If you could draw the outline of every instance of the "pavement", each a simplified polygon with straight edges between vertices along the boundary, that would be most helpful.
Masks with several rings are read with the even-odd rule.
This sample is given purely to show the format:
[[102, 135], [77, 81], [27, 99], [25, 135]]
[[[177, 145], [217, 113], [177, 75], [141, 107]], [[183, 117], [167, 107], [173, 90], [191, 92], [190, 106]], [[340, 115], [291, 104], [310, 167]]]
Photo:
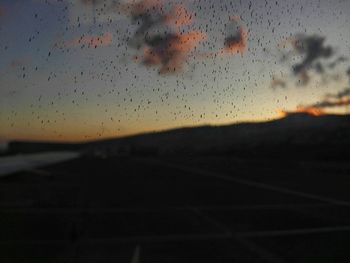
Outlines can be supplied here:
[[[128, 157], [97, 159], [80, 157], [57, 164], [21, 171], [0, 179], [0, 262], [163, 262], [345, 262], [350, 259], [350, 195], [346, 190], [349, 183], [347, 165], [309, 163], [284, 163], [274, 167], [260, 161], [232, 160], [203, 157], [190, 159], [182, 158], [159, 159]], [[333, 166], [343, 169], [334, 171]]]

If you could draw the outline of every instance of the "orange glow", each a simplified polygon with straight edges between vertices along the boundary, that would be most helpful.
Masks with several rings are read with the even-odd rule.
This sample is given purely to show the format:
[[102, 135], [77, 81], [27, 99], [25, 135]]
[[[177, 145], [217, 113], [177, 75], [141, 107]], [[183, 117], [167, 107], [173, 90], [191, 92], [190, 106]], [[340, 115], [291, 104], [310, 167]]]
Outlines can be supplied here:
[[161, 66], [159, 73], [162, 74], [174, 72], [182, 69], [183, 65], [188, 57], [188, 53], [197, 47], [198, 43], [206, 38], [206, 34], [202, 32], [198, 31], [192, 31], [187, 33], [181, 34], [176, 34], [172, 37], [168, 39], [161, 45], [157, 47], [146, 47], [144, 50], [143, 63], [149, 66], [153, 66], [157, 65]]
[[144, 50], [144, 56], [143, 58], [147, 65], [157, 65], [161, 64], [161, 60], [160, 56], [153, 52], [151, 48], [147, 47]]
[[172, 25], [176, 27], [179, 27], [190, 24], [193, 22], [193, 14], [188, 11], [182, 4], [177, 4], [179, 5], [175, 5], [170, 13], [166, 16], [165, 21], [167, 24]]
[[170, 44], [170, 48], [173, 49], [185, 52], [187, 52], [196, 47], [199, 41], [206, 39], [207, 35], [204, 33], [200, 31], [192, 31], [187, 33], [181, 34], [177, 34], [178, 38], [178, 40], [173, 43]]
[[209, 52], [200, 54], [200, 57], [204, 59], [210, 58], [214, 58], [218, 56], [224, 56], [228, 54], [231, 55], [241, 53], [242, 57], [245, 52], [247, 47], [247, 39], [248, 33], [246, 29], [242, 28], [240, 28], [239, 33], [239, 38], [236, 40], [227, 41], [224, 43], [225, 47], [215, 52]]
[[240, 28], [239, 31], [239, 40], [229, 41], [228, 40], [225, 44], [225, 47], [219, 51], [219, 54], [232, 54], [241, 53], [242, 56], [245, 51], [247, 46], [247, 34], [248, 36], [247, 30], [243, 29], [245, 28]]
[[298, 105], [295, 111], [287, 111], [282, 109], [278, 109], [277, 111], [279, 115], [279, 116], [284, 117], [296, 113], [306, 113], [313, 116], [319, 116], [327, 114], [323, 109], [317, 107], [311, 106], [304, 106], [300, 105], [299, 107]]

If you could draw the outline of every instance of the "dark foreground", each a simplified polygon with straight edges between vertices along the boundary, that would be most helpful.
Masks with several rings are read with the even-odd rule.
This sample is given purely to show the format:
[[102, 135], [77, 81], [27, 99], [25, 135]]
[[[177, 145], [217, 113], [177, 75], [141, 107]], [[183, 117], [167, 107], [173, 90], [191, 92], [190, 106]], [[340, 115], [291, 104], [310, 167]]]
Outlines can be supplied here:
[[96, 159], [86, 157], [56, 165], [20, 173], [0, 179], [0, 262], [38, 263], [43, 262], [133, 262], [171, 263], [185, 262], [348, 262], [350, 258], [350, 165], [345, 162], [322, 162], [280, 161], [244, 160], [225, 157], [205, 157], [162, 160], [132, 157]]

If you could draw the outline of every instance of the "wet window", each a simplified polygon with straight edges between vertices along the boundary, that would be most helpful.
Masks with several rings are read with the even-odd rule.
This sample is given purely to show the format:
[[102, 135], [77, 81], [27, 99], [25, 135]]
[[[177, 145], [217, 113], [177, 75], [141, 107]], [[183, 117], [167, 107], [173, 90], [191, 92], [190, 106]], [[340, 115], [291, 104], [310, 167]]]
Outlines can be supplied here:
[[0, 262], [115, 262], [190, 263], [269, 262], [350, 262], [350, 194], [350, 0], [16, 0], [0, 0]]

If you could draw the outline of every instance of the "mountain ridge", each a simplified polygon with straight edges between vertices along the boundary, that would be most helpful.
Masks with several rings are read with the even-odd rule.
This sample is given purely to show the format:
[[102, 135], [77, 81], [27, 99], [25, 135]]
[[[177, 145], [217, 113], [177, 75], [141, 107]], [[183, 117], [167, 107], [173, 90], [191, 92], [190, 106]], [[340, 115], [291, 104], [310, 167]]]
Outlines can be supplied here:
[[314, 116], [304, 113], [293, 113], [282, 118], [261, 122], [246, 122], [216, 126], [208, 125], [193, 127], [183, 127], [157, 132], [152, 132], [117, 138], [111, 138], [76, 144], [68, 144], [45, 142], [10, 142], [9, 149], [13, 152], [31, 152], [37, 149], [41, 151], [50, 150], [78, 150], [88, 154], [101, 153], [105, 155], [156, 155], [189, 154], [235, 154], [247, 156], [266, 155], [276, 155], [281, 154], [288, 155], [299, 154], [304, 155], [308, 153], [314, 155], [334, 156], [341, 157], [340, 155], [350, 153], [350, 115], [328, 115]]

